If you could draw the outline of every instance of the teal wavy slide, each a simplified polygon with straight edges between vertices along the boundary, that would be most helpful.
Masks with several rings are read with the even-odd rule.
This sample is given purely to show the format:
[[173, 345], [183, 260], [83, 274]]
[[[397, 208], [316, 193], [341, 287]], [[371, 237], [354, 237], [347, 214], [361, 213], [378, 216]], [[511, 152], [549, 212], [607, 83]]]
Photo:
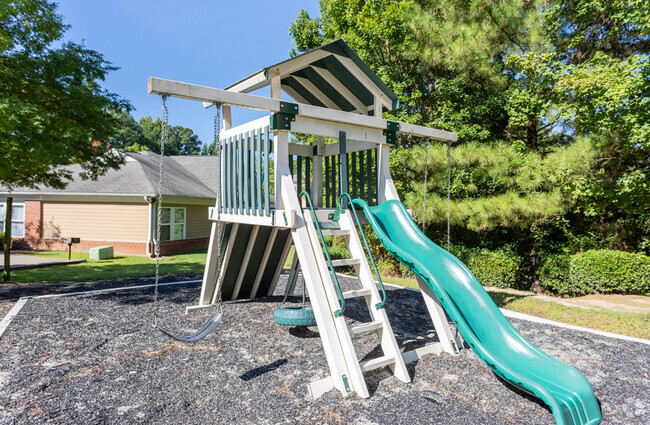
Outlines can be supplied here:
[[457, 258], [428, 239], [418, 228], [401, 202], [392, 200], [371, 208], [361, 199], [355, 199], [353, 203], [361, 207], [378, 237], [391, 254], [414, 271], [431, 288], [466, 341], [474, 351], [496, 374], [517, 387], [543, 400], [550, 408], [558, 425], [597, 424], [602, 420], [600, 409], [591, 386], [584, 376], [574, 368], [555, 359], [542, 351], [523, 337], [504, 316], [468, 268]]

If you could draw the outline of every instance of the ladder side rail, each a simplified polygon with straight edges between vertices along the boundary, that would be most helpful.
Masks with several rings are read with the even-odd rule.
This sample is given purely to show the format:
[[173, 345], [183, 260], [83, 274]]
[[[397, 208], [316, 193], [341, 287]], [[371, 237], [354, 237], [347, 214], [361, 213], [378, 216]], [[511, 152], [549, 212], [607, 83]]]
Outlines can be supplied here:
[[344, 204], [343, 202], [344, 198], [348, 203], [349, 209], [354, 220], [351, 224], [350, 232], [354, 232], [356, 235], [357, 229], [361, 235], [365, 249], [365, 252], [361, 250], [359, 258], [366, 258], [366, 253], [372, 265], [374, 272], [382, 292], [382, 301], [374, 305], [376, 309], [382, 309], [386, 303], [387, 295], [382, 279], [371, 251], [364, 231], [350, 195], [347, 193], [343, 193], [339, 198], [339, 204], [342, 209]]
[[305, 198], [307, 201], [317, 233], [319, 240], [319, 244], [324, 253], [330, 269], [332, 272], [332, 277], [336, 285], [336, 288], [339, 296], [340, 304], [340, 308], [333, 313], [337, 317], [342, 316], [345, 309], [345, 302], [338, 278], [335, 272], [326, 242], [325, 242], [321, 227], [312, 202], [309, 193], [303, 190], [299, 195], [299, 198]]
[[[377, 307], [385, 300], [385, 296], [382, 301], [367, 261], [362, 261], [355, 266], [356, 271], [363, 288], [370, 290], [370, 297], [364, 297], [372, 320], [378, 322], [382, 323], [382, 327], [376, 330], [379, 337], [381, 346], [385, 356], [393, 358], [394, 362], [388, 364], [395, 376], [403, 382], [410, 382], [410, 377], [398, 345], [396, 340], [385, 309]], [[342, 229], [350, 231], [347, 243], [351, 257], [365, 259], [365, 253], [355, 228], [355, 224], [351, 214], [341, 214], [339, 223]]]
[[[348, 367], [349, 375], [353, 388], [361, 398], [368, 398], [369, 394], [361, 366], [358, 359], [343, 313], [345, 306], [345, 300], [325, 242], [316, 212], [307, 192], [301, 192], [300, 198], [304, 197], [307, 199], [309, 208], [311, 212], [311, 217], [307, 214], [303, 214], [303, 216], [310, 227], [310, 233], [311, 243], [314, 250], [318, 250], [320, 255], [315, 255], [321, 263], [322, 280], [326, 285], [326, 292], [329, 296], [330, 307], [335, 308], [341, 306], [340, 310], [334, 311], [334, 320], [345, 361]], [[336, 283], [336, 287], [338, 294], [332, 290], [334, 286], [332, 280]], [[337, 294], [340, 301], [340, 305], [337, 301]], [[327, 262], [323, 261], [326, 256]]]
[[284, 173], [286, 182], [283, 198], [284, 208], [296, 211], [296, 226], [291, 231], [295, 247], [295, 252], [302, 266], [302, 271], [306, 286], [317, 323], [324, 350], [334, 385], [344, 396], [348, 395], [352, 389], [348, 380], [351, 376], [343, 345], [340, 340], [340, 332], [336, 324], [337, 320], [333, 313], [336, 306], [330, 305], [330, 299], [337, 297], [331, 293], [332, 286], [322, 252], [314, 250], [313, 243], [316, 239], [315, 228], [311, 220], [302, 211], [297, 195], [290, 184], [291, 177], [287, 166], [283, 166], [275, 172]]

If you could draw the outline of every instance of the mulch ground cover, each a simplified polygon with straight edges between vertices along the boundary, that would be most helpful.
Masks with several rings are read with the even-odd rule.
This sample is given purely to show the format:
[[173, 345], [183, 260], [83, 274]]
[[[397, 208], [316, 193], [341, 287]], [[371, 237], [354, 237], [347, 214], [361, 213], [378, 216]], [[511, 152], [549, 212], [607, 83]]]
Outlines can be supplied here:
[[[195, 344], [176, 343], [152, 327], [152, 288], [30, 300], [0, 339], [0, 423], [113, 424], [153, 423], [160, 424], [195, 424], [218, 423], [259, 424], [307, 423], [330, 424], [554, 424], [552, 414], [540, 401], [517, 390], [497, 378], [468, 348], [456, 355], [428, 355], [409, 365], [412, 383], [401, 383], [385, 369], [366, 374], [371, 396], [366, 401], [353, 395], [345, 398], [335, 389], [316, 401], [309, 398], [306, 384], [329, 374], [317, 328], [282, 327], [273, 323], [274, 309], [279, 306], [286, 275], [281, 279], [276, 296], [225, 305], [225, 318], [215, 332]], [[646, 424], [650, 415], [650, 346], [527, 321], [511, 320], [516, 328], [529, 340], [554, 357], [577, 368], [588, 378], [602, 406], [605, 424]], [[419, 292], [390, 288], [386, 307], [399, 344], [407, 350], [438, 340]], [[201, 283], [161, 287], [157, 313], [167, 331], [183, 334], [198, 329], [215, 310], [206, 309], [184, 316], [184, 306], [196, 303]], [[353, 337], [360, 360], [381, 355], [376, 334]], [[345, 315], [350, 323], [369, 321], [365, 303], [355, 299], [349, 301]], [[150, 279], [100, 283], [100, 287], [150, 283]], [[74, 290], [97, 288], [92, 282], [75, 286]], [[342, 279], [345, 286], [353, 285], [355, 279]]]

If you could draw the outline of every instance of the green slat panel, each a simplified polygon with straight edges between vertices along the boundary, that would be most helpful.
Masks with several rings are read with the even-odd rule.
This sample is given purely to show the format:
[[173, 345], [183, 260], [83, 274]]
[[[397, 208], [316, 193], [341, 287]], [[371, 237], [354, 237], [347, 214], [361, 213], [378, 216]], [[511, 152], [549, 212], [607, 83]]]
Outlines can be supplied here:
[[332, 156], [331, 179], [332, 183], [331, 192], [332, 195], [331, 204], [334, 209], [337, 205], [338, 180], [337, 176], [338, 172], [338, 156]]
[[244, 197], [244, 210], [246, 214], [250, 214], [249, 178], [249, 152], [250, 132], [246, 132], [243, 137], [242, 150], [242, 177], [241, 175], [242, 183], [242, 189], [243, 193], [239, 195]]
[[238, 187], [238, 174], [239, 162], [238, 157], [239, 135], [234, 136], [232, 149], [233, 165], [232, 173], [233, 183], [233, 212], [238, 213], [239, 204]]
[[244, 198], [243, 194], [244, 190], [243, 181], [243, 169], [244, 161], [243, 154], [244, 134], [240, 134], [237, 149], [237, 174], [238, 190], [237, 194], [238, 202], [238, 213], [243, 215], [244, 211]]
[[231, 207], [231, 212], [234, 213], [236, 212], [236, 201], [237, 203], [236, 194], [236, 173], [235, 169], [236, 165], [235, 149], [237, 141], [237, 137], [233, 135], [232, 141], [230, 145], [230, 164], [229, 168], [230, 176], [230, 185]]
[[357, 157], [356, 152], [352, 152], [351, 155], [351, 167], [352, 189], [352, 197], [353, 199], [358, 197], [358, 196], [357, 189], [358, 191], [357, 182], [358, 178], [357, 171]]
[[339, 181], [340, 193], [347, 193], [348, 191], [349, 178], [348, 173], [348, 159], [347, 148], [346, 133], [340, 130], [339, 135], [339, 144], [340, 148], [339, 159]]
[[372, 150], [368, 150], [366, 157], [366, 167], [367, 179], [366, 177], [368, 187], [367, 194], [367, 200], [368, 204], [372, 204], [373, 192], [373, 183], [372, 172], [373, 174], [372, 165]]
[[233, 213], [237, 212], [238, 201], [237, 196], [237, 152], [238, 136], [233, 136], [233, 142], [231, 146], [231, 157], [232, 161], [231, 166], [231, 180], [232, 202], [232, 207]]
[[226, 156], [227, 164], [227, 187], [226, 187], [228, 194], [228, 213], [233, 213], [233, 194], [232, 171], [232, 151], [233, 137], [230, 137], [227, 146], [227, 152]]
[[379, 198], [378, 193], [379, 195], [379, 177], [380, 179], [379, 170], [379, 149], [375, 149], [375, 159], [374, 163], [375, 171], [374, 177], [375, 177], [375, 200], [376, 204]]
[[289, 155], [288, 158], [289, 167], [292, 177], [295, 175], [294, 170], [294, 166], [293, 155]]
[[255, 190], [256, 186], [255, 171], [255, 154], [256, 156], [255, 143], [256, 134], [255, 130], [250, 132], [249, 149], [249, 171], [248, 175], [249, 187], [249, 195], [250, 209], [249, 214], [256, 214], [256, 201]]
[[305, 158], [305, 186], [306, 186], [305, 190], [309, 193], [311, 194], [311, 168], [312, 158]]
[[360, 191], [359, 198], [364, 199], [365, 197], [365, 156], [366, 152], [364, 151], [360, 151], [359, 154], [359, 185]]
[[263, 212], [262, 197], [262, 174], [263, 176], [262, 167], [262, 130], [261, 128], [257, 130], [256, 147], [255, 149], [256, 153], [256, 174], [257, 196], [257, 215], [261, 216]]
[[269, 185], [270, 163], [269, 152], [270, 154], [270, 143], [269, 126], [265, 127], [264, 148], [264, 158], [265, 164], [263, 172], [264, 176], [264, 202], [265, 216], [270, 216], [270, 189]]
[[297, 175], [297, 192], [299, 193], [303, 190], [302, 187], [303, 164], [303, 160], [301, 156], [297, 156], [297, 165], [296, 169]]
[[326, 157], [324, 158], [325, 166], [325, 207], [328, 208], [331, 206], [330, 203], [330, 186], [331, 188], [330, 179], [330, 158], [332, 157]]

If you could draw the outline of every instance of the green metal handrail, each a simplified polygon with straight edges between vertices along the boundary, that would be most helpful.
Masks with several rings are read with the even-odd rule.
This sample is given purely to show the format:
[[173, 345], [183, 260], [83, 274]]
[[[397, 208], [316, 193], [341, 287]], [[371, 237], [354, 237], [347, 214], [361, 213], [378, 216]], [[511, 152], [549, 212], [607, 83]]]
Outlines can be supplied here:
[[382, 292], [382, 301], [375, 305], [376, 309], [383, 309], [387, 298], [387, 294], [374, 259], [369, 247], [366, 236], [354, 207], [354, 203], [349, 193], [342, 193], [339, 197], [339, 208], [343, 205], [342, 201], [344, 197], [347, 197], [349, 201], [348, 207], [352, 210], [355, 220], [357, 226], [361, 234], [364, 245], [369, 257]]
[[345, 300], [339, 283], [338, 278], [335, 272], [329, 252], [323, 236], [320, 224], [317, 216], [310, 196], [308, 192], [302, 191], [299, 195], [299, 199], [303, 197], [307, 199], [315, 225], [317, 229], [321, 244], [324, 249], [325, 254], [335, 282], [339, 297], [340, 297], [341, 308], [334, 312], [335, 317], [340, 317], [343, 313], [345, 309]]

